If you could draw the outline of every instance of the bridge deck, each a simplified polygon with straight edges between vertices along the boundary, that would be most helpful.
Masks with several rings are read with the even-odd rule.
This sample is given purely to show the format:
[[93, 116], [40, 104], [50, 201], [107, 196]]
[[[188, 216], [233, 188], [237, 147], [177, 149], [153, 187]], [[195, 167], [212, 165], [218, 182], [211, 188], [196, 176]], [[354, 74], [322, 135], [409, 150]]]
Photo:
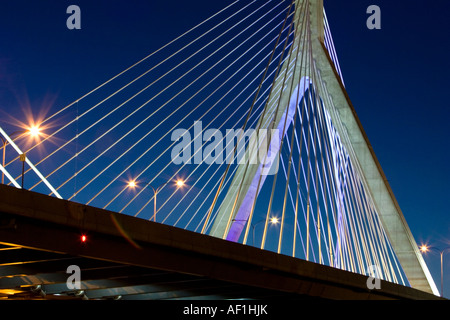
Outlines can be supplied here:
[[[48, 196], [0, 184], [0, 298], [44, 298], [48, 299], [79, 298], [99, 299], [120, 297], [124, 299], [174, 299], [281, 298], [304, 299], [308, 298], [341, 299], [436, 299], [436, 296], [408, 287], [382, 281], [380, 290], [369, 290], [366, 285], [367, 277], [349, 272], [200, 234]], [[78, 296], [68, 289], [66, 283], [68, 276], [66, 270], [69, 265], [80, 266], [83, 295]], [[79, 240], [83, 232], [89, 239], [84, 243]]]

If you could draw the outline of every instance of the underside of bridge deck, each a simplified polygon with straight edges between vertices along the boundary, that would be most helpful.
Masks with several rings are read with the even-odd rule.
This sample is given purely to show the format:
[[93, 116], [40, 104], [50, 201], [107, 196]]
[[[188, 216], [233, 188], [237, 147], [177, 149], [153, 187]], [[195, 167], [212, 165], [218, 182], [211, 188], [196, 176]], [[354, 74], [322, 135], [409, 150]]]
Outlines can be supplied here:
[[[96, 208], [83, 205], [28, 191], [0, 185], [0, 298], [9, 299], [230, 299], [436, 299], [435, 295], [381, 280], [381, 290], [371, 290], [367, 288], [367, 276], [357, 274], [251, 247], [205, 235]], [[68, 271], [69, 266], [79, 266], [80, 288], [73, 288], [76, 272]], [[86, 242], [81, 241], [81, 235], [86, 235]]]

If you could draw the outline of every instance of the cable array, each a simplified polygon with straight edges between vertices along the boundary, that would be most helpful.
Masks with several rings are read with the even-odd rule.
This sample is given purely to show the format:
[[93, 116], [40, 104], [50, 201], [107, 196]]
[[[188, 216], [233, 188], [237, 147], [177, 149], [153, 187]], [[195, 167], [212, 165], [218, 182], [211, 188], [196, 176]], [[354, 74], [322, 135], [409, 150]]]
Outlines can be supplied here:
[[[46, 172], [45, 179], [33, 179], [30, 190], [49, 193], [41, 184], [48, 180], [55, 188], [50, 194], [59, 193], [66, 199], [206, 234], [210, 232], [221, 211], [226, 211], [224, 237], [240, 223], [242, 231], [237, 242], [366, 275], [371, 265], [382, 266], [382, 279], [404, 284], [406, 280], [385, 233], [348, 137], [339, 135], [344, 131], [338, 113], [314, 59], [308, 1], [242, 1], [238, 0], [58, 111], [44, 120], [43, 124], [60, 123], [58, 127], [26, 152], [37, 159], [33, 164]], [[241, 169], [245, 178], [249, 163], [239, 164], [239, 159], [249, 151], [250, 139], [244, 134], [249, 130], [281, 128], [281, 141], [277, 155], [278, 170], [273, 175], [257, 176], [257, 194], [252, 201], [248, 219], [236, 219], [239, 208], [238, 200], [245, 180], [233, 181]], [[327, 20], [324, 14], [325, 45], [343, 84], [343, 79]], [[224, 200], [234, 186], [238, 186], [235, 201], [228, 203]], [[284, 94], [294, 102], [292, 110], [285, 107]], [[46, 145], [46, 156], [39, 157], [37, 146]], [[178, 180], [184, 180], [184, 186], [174, 184]], [[13, 158], [5, 167], [14, 164]]]

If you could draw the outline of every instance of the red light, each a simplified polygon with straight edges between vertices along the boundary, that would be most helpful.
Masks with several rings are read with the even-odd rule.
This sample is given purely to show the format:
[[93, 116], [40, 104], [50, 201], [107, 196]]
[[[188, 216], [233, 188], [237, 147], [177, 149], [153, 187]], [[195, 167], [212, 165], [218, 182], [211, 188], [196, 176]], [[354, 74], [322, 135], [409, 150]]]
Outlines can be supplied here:
[[82, 235], [81, 238], [81, 242], [84, 242], [82, 243], [86, 242], [87, 239], [86, 235]]

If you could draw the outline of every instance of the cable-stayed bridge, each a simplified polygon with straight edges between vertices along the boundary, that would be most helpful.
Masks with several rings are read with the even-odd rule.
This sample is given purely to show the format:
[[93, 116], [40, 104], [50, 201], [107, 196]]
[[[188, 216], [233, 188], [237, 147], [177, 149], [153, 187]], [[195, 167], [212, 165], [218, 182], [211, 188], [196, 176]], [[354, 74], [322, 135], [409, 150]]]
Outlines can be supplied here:
[[[366, 276], [375, 270], [378, 277], [386, 281], [436, 294], [437, 290], [404, 218], [348, 97], [331, 35], [322, 1], [236, 1], [196, 26], [39, 123], [41, 135], [31, 147], [23, 150], [3, 129], [5, 160], [1, 166], [5, 183], [20, 189], [22, 178], [25, 189], [70, 201], [202, 234], [208, 235], [275, 253]], [[138, 236], [124, 232], [133, 247]], [[5, 201], [4, 212], [11, 214], [14, 206]], [[23, 244], [0, 240], [5, 243], [33, 247], [29, 242]], [[45, 155], [39, 152], [39, 146], [45, 146]]]

